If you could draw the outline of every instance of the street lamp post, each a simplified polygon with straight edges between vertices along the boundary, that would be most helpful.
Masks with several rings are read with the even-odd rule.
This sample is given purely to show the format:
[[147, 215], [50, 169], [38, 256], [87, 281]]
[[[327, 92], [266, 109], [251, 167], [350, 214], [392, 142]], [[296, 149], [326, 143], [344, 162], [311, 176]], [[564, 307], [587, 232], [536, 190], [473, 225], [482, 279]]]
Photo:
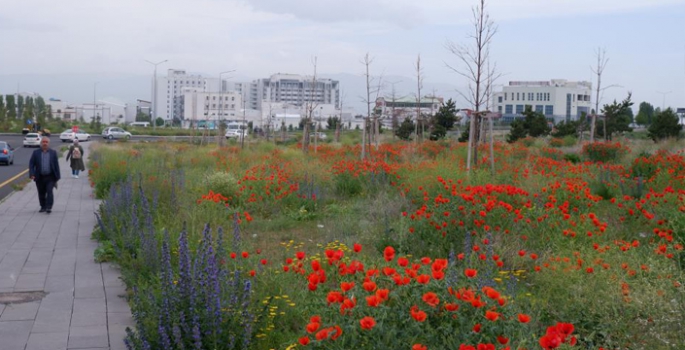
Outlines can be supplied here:
[[95, 123], [96, 117], [96, 110], [97, 106], [96, 97], [96, 89], [99, 82], [95, 82], [94, 84], [93, 93], [94, 94], [93, 101], [93, 112], [92, 119]]
[[152, 87], [152, 108], [150, 112], [151, 119], [153, 127], [153, 129], [156, 129], [156, 119], [154, 115], [157, 111], [157, 66], [163, 63], [168, 62], [168, 60], [164, 60], [156, 63], [146, 60], [144, 61], [151, 64], [154, 66], [153, 82]]
[[665, 108], [665, 101], [666, 95], [667, 95], [673, 92], [672, 91], [664, 92], [657, 91], [657, 93], [662, 94], [663, 99], [662, 102], [662, 113]]

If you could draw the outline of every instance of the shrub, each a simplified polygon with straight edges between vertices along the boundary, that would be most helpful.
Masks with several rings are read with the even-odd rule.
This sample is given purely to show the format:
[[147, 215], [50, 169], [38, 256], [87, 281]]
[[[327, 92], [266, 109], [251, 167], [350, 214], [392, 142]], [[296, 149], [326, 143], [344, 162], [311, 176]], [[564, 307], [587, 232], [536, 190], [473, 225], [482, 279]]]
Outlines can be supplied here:
[[219, 193], [227, 197], [233, 197], [235, 198], [239, 191], [239, 185], [238, 181], [234, 175], [230, 173], [226, 172], [214, 172], [207, 177], [207, 184], [209, 188], [215, 193]]
[[572, 153], [570, 153], [564, 155], [563, 159], [570, 162], [574, 164], [580, 163], [581, 161], [580, 156], [576, 154]]
[[648, 130], [649, 137], [656, 142], [671, 137], [678, 137], [683, 127], [683, 126], [679, 124], [679, 118], [670, 107], [667, 109], [657, 114], [654, 119]]
[[610, 143], [596, 142], [594, 143], [589, 143], [584, 145], [582, 150], [582, 154], [589, 160], [595, 162], [613, 162], [618, 160], [624, 155], [628, 153], [628, 149], [619, 143]]
[[549, 146], [558, 148], [559, 147], [563, 147], [564, 145], [564, 140], [560, 138], [555, 138], [557, 137], [553, 138], [549, 141]]
[[562, 140], [564, 148], [565, 147], [571, 147], [577, 144], [577, 138], [574, 136], [564, 136]]

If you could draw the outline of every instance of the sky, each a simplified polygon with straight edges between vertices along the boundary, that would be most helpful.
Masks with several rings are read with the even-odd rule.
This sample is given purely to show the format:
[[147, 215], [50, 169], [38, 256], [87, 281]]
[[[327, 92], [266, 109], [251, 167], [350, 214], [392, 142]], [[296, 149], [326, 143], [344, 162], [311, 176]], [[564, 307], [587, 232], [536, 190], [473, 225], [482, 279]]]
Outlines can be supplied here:
[[[70, 82], [70, 76], [115, 81], [128, 77], [139, 77], [136, 85], [152, 76], [153, 66], [145, 61], [169, 61], [159, 66], [159, 75], [171, 67], [218, 77], [219, 72], [236, 69], [233, 79], [256, 79], [278, 73], [312, 74], [312, 58], [317, 57], [317, 70], [321, 75], [346, 73], [361, 76], [364, 68], [360, 61], [367, 52], [372, 57], [371, 74], [412, 78], [417, 55], [421, 55], [425, 82], [449, 84], [456, 90], [464, 90], [467, 82], [446, 66], [459, 66], [459, 61], [445, 48], [448, 42], [469, 45], [471, 10], [477, 0], [183, 0], [28, 0], [22, 1], [0, 0], [0, 93], [11, 93], [21, 83], [21, 90], [55, 95], [55, 85], [61, 86], [64, 94], [88, 101], [92, 96], [92, 84]], [[603, 76], [603, 86], [614, 86], [603, 91], [602, 103], [624, 98], [630, 90], [635, 102], [647, 101], [662, 106], [685, 107], [685, 0], [487, 0], [487, 9], [498, 30], [493, 40], [491, 57], [503, 75], [495, 84], [506, 84], [510, 81], [564, 79], [597, 82], [591, 71], [598, 48], [604, 48], [609, 60]], [[451, 90], [456, 99], [459, 106], [466, 104]], [[132, 90], [149, 91], [138, 86], [130, 86]], [[107, 83], [101, 83], [98, 88], [107, 91]], [[28, 75], [47, 79], [26, 79]]]

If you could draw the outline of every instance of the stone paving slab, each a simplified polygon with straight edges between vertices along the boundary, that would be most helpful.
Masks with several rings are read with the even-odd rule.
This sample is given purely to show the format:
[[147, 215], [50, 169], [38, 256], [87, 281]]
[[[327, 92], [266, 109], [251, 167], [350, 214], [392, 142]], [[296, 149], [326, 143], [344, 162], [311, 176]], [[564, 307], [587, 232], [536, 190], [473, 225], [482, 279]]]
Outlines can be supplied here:
[[[0, 350], [124, 350], [125, 328], [134, 326], [130, 309], [124, 298], [126, 292], [117, 267], [107, 263], [94, 263], [93, 252], [98, 243], [89, 238], [97, 222], [94, 213], [99, 207], [99, 201], [92, 197], [92, 191], [85, 173], [78, 179], [71, 178], [71, 170], [65, 160], [60, 159], [62, 178], [55, 193], [55, 202], [52, 214], [38, 213], [39, 208], [35, 184], [29, 183], [22, 191], [14, 192], [0, 203], [0, 292], [45, 291], [46, 295], [42, 300], [19, 304], [0, 304]], [[62, 147], [61, 142], [53, 143], [53, 148]], [[88, 155], [89, 143], [82, 143]]]

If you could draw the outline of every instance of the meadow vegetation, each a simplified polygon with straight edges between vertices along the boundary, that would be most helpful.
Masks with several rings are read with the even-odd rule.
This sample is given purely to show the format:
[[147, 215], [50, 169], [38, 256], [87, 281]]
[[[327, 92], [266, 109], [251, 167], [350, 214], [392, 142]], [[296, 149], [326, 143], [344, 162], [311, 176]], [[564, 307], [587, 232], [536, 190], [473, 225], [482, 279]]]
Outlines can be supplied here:
[[685, 154], [682, 141], [655, 142], [624, 139], [578, 146], [572, 137], [550, 140], [525, 138], [513, 143], [496, 142], [496, 173], [489, 172], [488, 145], [483, 145], [478, 167], [469, 174], [465, 172], [466, 145], [447, 141], [415, 143], [387, 140], [362, 161], [352, 136], [346, 135], [342, 144], [327, 142], [303, 156], [300, 146], [251, 141], [248, 147], [163, 143], [118, 143], [93, 145], [89, 176], [95, 192], [102, 201], [95, 237], [101, 241], [98, 260], [113, 260], [121, 266], [136, 324], [125, 340], [130, 349], [682, 349], [685, 345], [683, 322], [685, 318]]

